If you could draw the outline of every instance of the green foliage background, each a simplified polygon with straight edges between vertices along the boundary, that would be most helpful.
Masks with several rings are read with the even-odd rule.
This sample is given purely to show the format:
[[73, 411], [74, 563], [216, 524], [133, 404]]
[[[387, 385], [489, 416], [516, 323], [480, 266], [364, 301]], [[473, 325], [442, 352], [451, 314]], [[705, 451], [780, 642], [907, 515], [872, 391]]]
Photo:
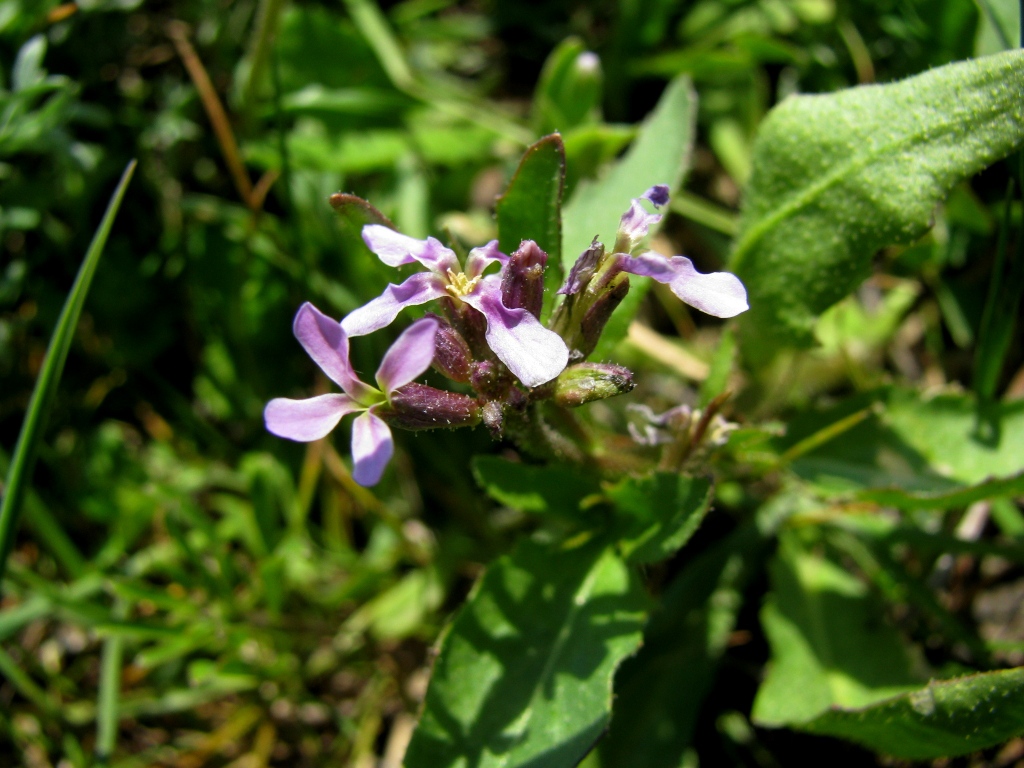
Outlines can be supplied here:
[[[771, 766], [811, 760], [851, 766], [969, 754], [960, 765], [1009, 765], [1021, 757], [1024, 549], [1021, 344], [1021, 60], [1016, 3], [993, 0], [745, 0], [557, 2], [178, 0], [0, 1], [0, 471], [6, 472], [62, 306], [120, 175], [132, 158], [139, 163], [99, 260], [44, 431], [0, 597], [0, 765], [384, 765], [407, 765]], [[732, 328], [689, 313], [663, 291], [637, 282], [595, 357], [631, 365], [641, 385], [631, 395], [586, 411], [608, 457], [629, 456], [627, 401], [664, 409], [733, 392], [724, 414], [740, 425], [691, 477], [667, 471], [608, 482], [563, 466], [530, 466], [479, 430], [399, 436], [395, 465], [372, 491], [353, 484], [345, 463], [347, 431], [308, 447], [272, 438], [261, 425], [265, 401], [327, 387], [290, 333], [293, 311], [306, 299], [339, 318], [395, 279], [358, 238], [368, 210], [328, 204], [337, 191], [361, 195], [410, 236], [445, 235], [464, 246], [536, 235], [565, 268], [596, 233], [607, 238], [631, 196], [660, 181], [676, 192], [656, 247], [691, 256], [701, 270], [735, 269], [750, 288], [752, 311]], [[391, 339], [385, 331], [352, 344], [356, 370], [372, 372]], [[563, 142], [538, 144], [516, 177], [526, 147], [557, 128]], [[599, 54], [601, 75], [575, 66], [584, 50]]]

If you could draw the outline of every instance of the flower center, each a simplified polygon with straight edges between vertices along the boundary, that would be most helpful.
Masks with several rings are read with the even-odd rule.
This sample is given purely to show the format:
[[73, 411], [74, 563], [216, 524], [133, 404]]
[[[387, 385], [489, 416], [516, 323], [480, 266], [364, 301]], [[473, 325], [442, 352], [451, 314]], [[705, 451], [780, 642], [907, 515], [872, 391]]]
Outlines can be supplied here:
[[448, 284], [446, 288], [455, 298], [461, 298], [469, 294], [474, 288], [480, 280], [480, 277], [468, 278], [464, 272], [456, 272], [451, 269], [447, 269]]

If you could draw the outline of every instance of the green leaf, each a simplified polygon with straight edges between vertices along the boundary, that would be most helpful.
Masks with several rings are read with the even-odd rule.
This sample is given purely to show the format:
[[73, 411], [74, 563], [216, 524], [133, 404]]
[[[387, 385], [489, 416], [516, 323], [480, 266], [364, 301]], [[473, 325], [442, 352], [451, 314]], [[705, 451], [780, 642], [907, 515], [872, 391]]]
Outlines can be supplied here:
[[923, 679], [915, 673], [915, 662], [899, 634], [885, 623], [883, 606], [860, 579], [823, 557], [802, 551], [791, 536], [783, 536], [779, 553], [770, 566], [772, 592], [760, 616], [772, 650], [767, 676], [756, 695], [751, 718], [763, 727], [806, 723], [832, 707], [856, 707], [872, 704], [917, 686]]
[[1024, 667], [976, 674], [945, 681], [932, 681], [926, 686], [874, 705], [854, 710], [834, 708], [804, 726], [810, 732], [846, 738], [878, 751], [902, 758], [917, 760], [960, 755], [990, 747], [1024, 734]]
[[615, 681], [615, 710], [608, 736], [600, 742], [601, 768], [677, 768], [690, 745], [703, 700], [713, 685], [718, 663], [727, 646], [743, 601], [743, 592], [750, 579], [759, 574], [769, 542], [753, 525], [740, 529], [688, 566], [667, 590], [645, 629], [642, 650], [622, 664]]
[[606, 492], [616, 509], [620, 523], [619, 544], [630, 563], [650, 563], [665, 559], [685, 544], [698, 528], [710, 506], [712, 498], [711, 483], [703, 478], [693, 478], [670, 472], [658, 472], [643, 478], [627, 478]]
[[620, 662], [639, 647], [646, 603], [643, 587], [606, 541], [593, 539], [576, 546], [524, 542], [489, 568], [442, 641], [419, 725], [406, 752], [406, 768], [442, 768], [448, 766], [553, 768], [575, 766], [605, 730], [610, 717], [612, 676]]
[[[565, 176], [565, 152], [561, 137], [555, 134], [541, 139], [526, 150], [506, 191], [496, 202], [499, 248], [503, 253], [510, 254], [519, 248], [521, 241], [529, 239], [535, 241], [549, 256], [544, 279], [546, 297], [553, 297], [563, 281], [562, 256], [561, 207]], [[550, 299], [545, 310], [550, 311]]]
[[979, 56], [999, 52], [1017, 47], [1020, 36], [1020, 7], [1019, 0], [975, 0], [981, 12], [975, 42], [975, 55]]
[[575, 517], [584, 498], [599, 491], [596, 479], [566, 466], [552, 465], [530, 465], [509, 461], [495, 456], [481, 455], [474, 458], [472, 464], [472, 472], [478, 484], [492, 498], [508, 507], [524, 512]]
[[11, 461], [0, 506], [0, 581], [2, 581], [7, 559], [13, 545], [18, 520], [31, 479], [32, 471], [44, 428], [91, 282], [107, 239], [136, 164], [133, 159], [127, 166], [109, 202], [103, 218], [94, 235], [61, 313], [33, 392]]
[[948, 65], [891, 85], [858, 87], [831, 95], [790, 97], [773, 110], [762, 124], [755, 144], [754, 167], [731, 265], [748, 287], [751, 309], [740, 321], [743, 347], [751, 363], [763, 362], [782, 345], [809, 346], [816, 316], [854, 289], [868, 273], [874, 252], [887, 245], [910, 242], [928, 230], [934, 208], [957, 183], [1013, 151], [1024, 138], [1024, 52], [1014, 52]]
[[[642, 125], [635, 141], [622, 159], [613, 164], [598, 181], [580, 181], [565, 207], [563, 219], [563, 263], [567, 271], [596, 237], [609, 246], [613, 244], [621, 216], [628, 209], [631, 199], [639, 196], [654, 184], [666, 184], [674, 190], [679, 188], [688, 170], [694, 137], [696, 113], [696, 97], [688, 77], [680, 76], [671, 82], [655, 109]], [[633, 277], [629, 294], [613, 315], [593, 356], [597, 359], [608, 356], [612, 348], [622, 339], [649, 285], [649, 280]]]

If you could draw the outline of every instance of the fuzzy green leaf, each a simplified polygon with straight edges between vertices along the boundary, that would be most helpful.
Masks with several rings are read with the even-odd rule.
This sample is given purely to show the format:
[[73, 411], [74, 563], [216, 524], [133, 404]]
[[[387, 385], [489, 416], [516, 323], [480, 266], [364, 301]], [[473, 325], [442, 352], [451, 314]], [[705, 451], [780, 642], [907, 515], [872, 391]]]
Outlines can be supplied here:
[[809, 346], [816, 317], [855, 288], [868, 274], [875, 251], [890, 244], [911, 242], [929, 229], [934, 208], [957, 183], [1013, 151], [1024, 141], [1024, 52], [1014, 51], [937, 68], [891, 85], [860, 87], [829, 95], [791, 97], [774, 109], [762, 125], [755, 144], [754, 166], [731, 266], [748, 287], [751, 309], [741, 320], [742, 344], [750, 362], [763, 362], [782, 345]]
[[810, 732], [846, 738], [878, 751], [902, 758], [916, 760], [960, 755], [990, 747], [1024, 734], [1024, 667], [977, 674], [950, 680], [930, 682], [927, 686], [862, 709], [832, 709], [803, 727]]

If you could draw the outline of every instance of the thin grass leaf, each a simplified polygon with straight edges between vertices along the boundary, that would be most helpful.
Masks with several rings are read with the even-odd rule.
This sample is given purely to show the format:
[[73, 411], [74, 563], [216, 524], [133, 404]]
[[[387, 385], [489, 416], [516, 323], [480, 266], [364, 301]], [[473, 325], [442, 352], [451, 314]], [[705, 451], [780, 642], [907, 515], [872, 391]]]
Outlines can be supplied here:
[[113, 634], [105, 640], [101, 664], [97, 719], [96, 756], [98, 765], [106, 765], [115, 749], [119, 719], [120, 684], [124, 646], [124, 637]]
[[6, 563], [12, 547], [19, 516], [29, 484], [37, 451], [45, 424], [91, 282], [125, 192], [136, 167], [136, 161], [132, 160], [127, 166], [112, 196], [102, 220], [87, 251], [83, 262], [60, 316], [34, 389], [6, 479], [3, 499], [0, 503], [0, 583], [6, 570]]

